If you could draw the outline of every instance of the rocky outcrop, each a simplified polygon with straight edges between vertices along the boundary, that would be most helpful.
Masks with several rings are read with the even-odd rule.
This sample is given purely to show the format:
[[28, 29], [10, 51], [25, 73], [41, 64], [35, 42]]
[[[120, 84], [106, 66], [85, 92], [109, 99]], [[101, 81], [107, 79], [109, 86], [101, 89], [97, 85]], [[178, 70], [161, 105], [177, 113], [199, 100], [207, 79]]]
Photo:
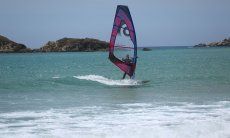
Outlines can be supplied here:
[[225, 39], [219, 42], [214, 42], [206, 44], [204, 43], [199, 44], [194, 46], [195, 47], [230, 47], [230, 38], [226, 39]]
[[62, 39], [55, 41], [50, 41], [44, 45], [44, 46], [39, 49], [42, 52], [74, 52], [83, 51], [87, 52], [94, 51], [104, 51], [108, 49], [109, 45], [109, 43], [104, 41], [102, 41], [95, 39], [87, 38], [83, 39], [71, 38], [62, 38]]
[[5, 37], [0, 35], [0, 52], [4, 53], [19, 52], [29, 52], [32, 50], [28, 48], [23, 44], [20, 44], [10, 40], [9, 39]]
[[31, 49], [27, 48], [24, 44], [20, 44], [10, 40], [9, 39], [5, 37], [0, 35], [0, 52], [5, 53], [11, 53], [16, 52], [14, 53], [21, 52], [77, 52], [82, 51], [86, 52], [95, 51], [105, 51], [108, 49], [109, 45], [109, 43], [107, 42], [95, 39], [87, 38], [83, 39], [71, 38], [63, 38], [56, 41], [51, 41], [47, 42], [44, 46], [38, 49]]
[[141, 50], [146, 51], [151, 51], [153, 49], [148, 48], [144, 48]]
[[194, 46], [195, 47], [204, 47], [208, 46], [204, 43], [201, 43]]

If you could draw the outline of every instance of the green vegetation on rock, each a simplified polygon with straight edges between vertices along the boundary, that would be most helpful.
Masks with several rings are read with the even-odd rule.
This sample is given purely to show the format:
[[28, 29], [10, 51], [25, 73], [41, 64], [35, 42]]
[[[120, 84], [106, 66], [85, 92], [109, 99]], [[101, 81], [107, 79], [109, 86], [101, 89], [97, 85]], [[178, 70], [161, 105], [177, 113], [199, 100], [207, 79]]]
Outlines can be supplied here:
[[40, 49], [41, 52], [69, 52], [86, 51], [86, 52], [93, 51], [104, 51], [108, 49], [109, 43], [104, 41], [102, 41], [95, 39], [87, 38], [83, 39], [71, 38], [63, 38], [56, 41], [50, 41], [47, 43], [42, 47]]

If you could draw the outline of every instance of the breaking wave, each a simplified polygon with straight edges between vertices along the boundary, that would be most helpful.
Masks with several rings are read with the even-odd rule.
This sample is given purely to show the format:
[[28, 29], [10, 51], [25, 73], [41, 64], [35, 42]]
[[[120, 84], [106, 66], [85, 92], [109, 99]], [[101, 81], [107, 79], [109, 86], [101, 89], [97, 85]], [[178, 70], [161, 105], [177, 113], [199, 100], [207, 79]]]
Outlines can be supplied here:
[[131, 137], [137, 138], [144, 137], [152, 137], [165, 138], [169, 137], [174, 138], [192, 138], [196, 137], [223, 138], [229, 138], [230, 134], [229, 129], [230, 125], [229, 120], [230, 111], [229, 109], [230, 101], [226, 101], [222, 102], [218, 102], [205, 105], [199, 105], [185, 102], [183, 103], [178, 103], [174, 106], [161, 105], [159, 106], [153, 103], [137, 103], [117, 104], [114, 106], [87, 106], [70, 108], [60, 109], [53, 109], [41, 111], [28, 111], [16, 112], [0, 113], [0, 129], [1, 127], [0, 135], [3, 137], [88, 137], [86, 138], [116, 137], [122, 138]]

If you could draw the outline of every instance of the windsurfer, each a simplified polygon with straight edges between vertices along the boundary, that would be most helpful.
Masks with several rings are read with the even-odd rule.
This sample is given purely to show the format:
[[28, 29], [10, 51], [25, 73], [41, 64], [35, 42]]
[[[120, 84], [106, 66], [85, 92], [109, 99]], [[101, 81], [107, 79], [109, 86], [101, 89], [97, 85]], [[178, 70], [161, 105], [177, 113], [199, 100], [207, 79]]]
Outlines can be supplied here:
[[[133, 62], [132, 61], [129, 56], [129, 53], [128, 55], [127, 53], [126, 58], [122, 58], [122, 61], [125, 62], [126, 65], [131, 65], [129, 64]], [[125, 79], [126, 75], [126, 72], [125, 72], [122, 78], [123, 79]]]
[[[127, 6], [122, 5], [118, 5], [117, 8], [115, 16], [111, 35], [109, 47], [109, 57], [110, 61], [118, 67], [122, 72], [127, 72], [122, 76], [123, 80], [126, 76], [126, 73], [132, 79], [134, 79], [137, 59], [137, 46], [135, 30], [131, 16], [130, 12]], [[124, 51], [124, 53], [129, 53], [129, 55], [127, 55], [121, 58], [120, 57], [120, 56]], [[117, 51], [121, 50], [115, 47], [120, 46], [122, 50], [123, 49], [125, 50], [121, 53]], [[122, 41], [126, 39], [128, 41]], [[118, 34], [123, 33], [120, 35]], [[119, 45], [122, 44], [124, 45]]]

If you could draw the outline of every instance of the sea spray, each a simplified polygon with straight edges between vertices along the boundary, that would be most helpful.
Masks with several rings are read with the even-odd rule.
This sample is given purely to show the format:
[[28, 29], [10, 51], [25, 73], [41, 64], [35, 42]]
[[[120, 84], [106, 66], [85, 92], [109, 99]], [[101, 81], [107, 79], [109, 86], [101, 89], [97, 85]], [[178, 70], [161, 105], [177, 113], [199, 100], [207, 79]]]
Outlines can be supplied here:
[[93, 81], [98, 82], [102, 84], [113, 86], [134, 86], [141, 85], [140, 81], [136, 80], [129, 79], [117, 80], [110, 79], [99, 75], [86, 75], [82, 76], [72, 76], [75, 78], [85, 80]]

